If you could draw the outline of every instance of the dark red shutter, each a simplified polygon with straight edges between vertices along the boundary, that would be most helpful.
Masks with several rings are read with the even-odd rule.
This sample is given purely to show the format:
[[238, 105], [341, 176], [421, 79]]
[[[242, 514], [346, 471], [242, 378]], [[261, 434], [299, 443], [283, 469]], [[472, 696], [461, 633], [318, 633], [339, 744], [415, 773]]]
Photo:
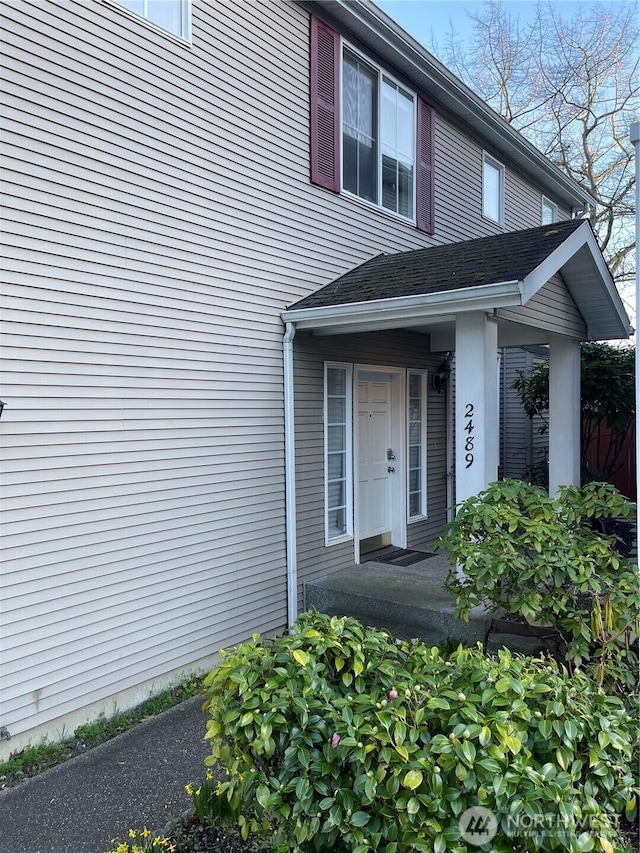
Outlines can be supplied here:
[[339, 155], [339, 76], [340, 42], [339, 34], [312, 15], [311, 21], [310, 78], [310, 125], [311, 181], [336, 192], [340, 192]]
[[417, 144], [416, 216], [417, 227], [430, 234], [434, 234], [434, 154], [435, 110], [418, 97]]

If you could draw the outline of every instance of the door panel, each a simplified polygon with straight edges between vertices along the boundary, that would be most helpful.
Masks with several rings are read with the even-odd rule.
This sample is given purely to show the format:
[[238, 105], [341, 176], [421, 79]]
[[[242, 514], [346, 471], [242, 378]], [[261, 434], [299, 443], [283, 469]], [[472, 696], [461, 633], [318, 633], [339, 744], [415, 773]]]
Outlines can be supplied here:
[[391, 503], [391, 478], [393, 474], [388, 471], [390, 463], [387, 457], [387, 449], [391, 447], [391, 381], [387, 377], [374, 380], [358, 380], [358, 451], [359, 473], [359, 538], [364, 539], [391, 531], [392, 526]]

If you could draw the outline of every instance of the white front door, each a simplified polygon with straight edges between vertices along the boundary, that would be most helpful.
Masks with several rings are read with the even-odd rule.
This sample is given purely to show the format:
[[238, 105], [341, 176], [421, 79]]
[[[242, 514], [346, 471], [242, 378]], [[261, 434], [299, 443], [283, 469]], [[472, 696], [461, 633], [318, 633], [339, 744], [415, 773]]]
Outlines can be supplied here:
[[384, 374], [377, 376], [362, 371], [358, 376], [358, 475], [359, 488], [358, 495], [359, 539], [363, 539], [392, 532], [392, 478], [395, 472], [395, 460], [389, 458], [393, 454], [392, 439], [392, 409], [391, 376]]

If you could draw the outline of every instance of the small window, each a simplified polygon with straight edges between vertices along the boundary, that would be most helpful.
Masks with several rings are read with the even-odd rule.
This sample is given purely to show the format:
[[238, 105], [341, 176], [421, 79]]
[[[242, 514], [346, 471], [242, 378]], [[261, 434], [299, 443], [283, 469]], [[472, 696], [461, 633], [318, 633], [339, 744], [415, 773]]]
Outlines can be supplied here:
[[120, 5], [144, 18], [155, 25], [184, 39], [189, 39], [190, 7], [190, 0], [114, 0]]
[[541, 221], [542, 225], [548, 225], [557, 221], [558, 217], [558, 210], [557, 205], [545, 197], [542, 197], [542, 214]]
[[488, 155], [484, 153], [483, 162], [483, 216], [492, 220], [500, 224], [504, 223], [504, 179], [505, 171], [503, 165]]
[[325, 543], [329, 544], [346, 539], [352, 535], [352, 462], [351, 458], [352, 438], [352, 371], [350, 365], [339, 365], [325, 364], [324, 440], [325, 454]]
[[407, 462], [408, 520], [413, 520], [426, 517], [427, 513], [426, 464], [426, 384], [427, 374], [423, 371], [408, 371], [407, 419]]

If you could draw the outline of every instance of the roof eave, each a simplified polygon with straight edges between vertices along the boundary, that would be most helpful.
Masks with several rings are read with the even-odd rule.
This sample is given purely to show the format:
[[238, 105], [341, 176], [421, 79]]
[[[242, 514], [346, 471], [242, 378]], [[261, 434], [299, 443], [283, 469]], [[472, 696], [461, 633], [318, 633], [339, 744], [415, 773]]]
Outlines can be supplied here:
[[403, 72], [423, 90], [442, 103], [463, 122], [472, 124], [479, 135], [525, 171], [535, 177], [549, 194], [564, 202], [573, 209], [595, 204], [593, 197], [572, 179], [555, 166], [539, 151], [421, 45], [370, 0], [306, 0], [303, 5], [329, 15]]
[[331, 330], [335, 334], [340, 334], [343, 328], [352, 331], [401, 327], [408, 324], [415, 325], [422, 321], [474, 311], [492, 311], [497, 308], [513, 307], [522, 305], [523, 284], [518, 281], [506, 281], [449, 291], [339, 304], [330, 306], [286, 310], [280, 314], [284, 323], [294, 323], [299, 330]]
[[[626, 339], [634, 332], [624, 306], [589, 223], [586, 221], [572, 233], [525, 278], [523, 284], [523, 305], [527, 303], [555, 273], [570, 265], [581, 249], [587, 249], [594, 268], [592, 286], [599, 288], [603, 298], [603, 306], [594, 311], [591, 302], [584, 299], [585, 295], [584, 289], [572, 288], [565, 273], [565, 281], [573, 299], [586, 322], [589, 340], [603, 340]], [[609, 312], [603, 311], [604, 304], [609, 308]], [[553, 224], [548, 227], [553, 230]]]

